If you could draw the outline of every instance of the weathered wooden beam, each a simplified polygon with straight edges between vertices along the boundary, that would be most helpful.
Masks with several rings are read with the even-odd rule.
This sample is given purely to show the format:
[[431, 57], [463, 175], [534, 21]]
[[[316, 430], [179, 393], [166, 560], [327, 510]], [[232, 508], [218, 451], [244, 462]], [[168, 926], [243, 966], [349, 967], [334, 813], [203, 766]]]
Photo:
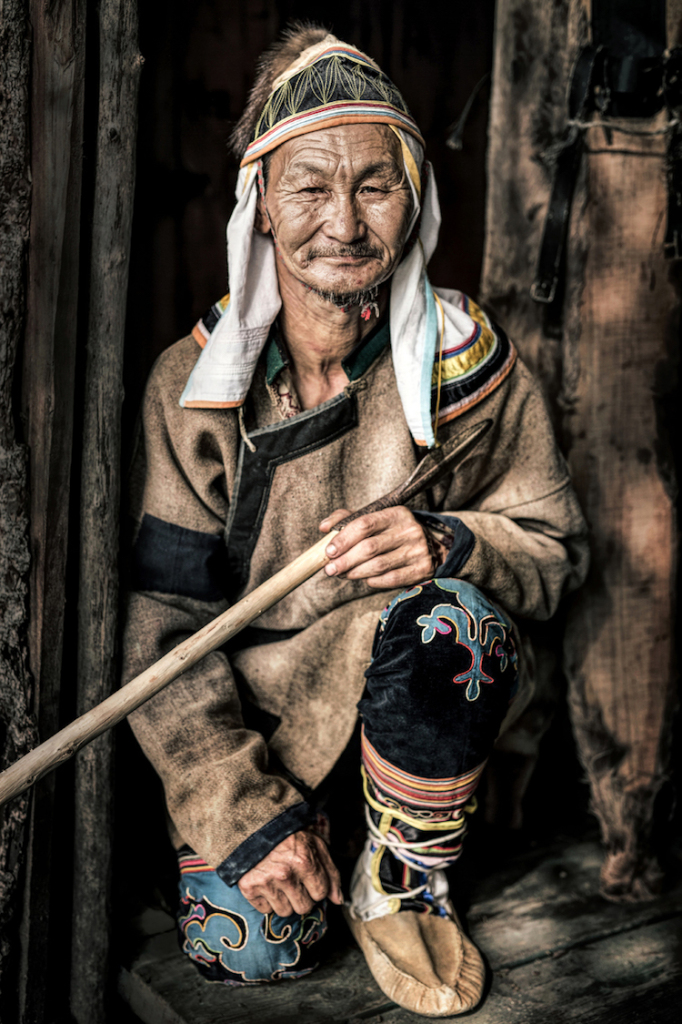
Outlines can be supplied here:
[[[561, 414], [557, 399], [562, 386], [562, 350], [553, 318], [530, 295], [550, 191], [552, 147], [562, 136], [566, 117], [567, 86], [577, 48], [586, 38], [587, 22], [581, 0], [558, 4], [544, 4], [536, 0], [525, 6], [522, 0], [497, 0], [493, 68], [490, 106], [485, 241], [480, 296], [515, 342], [523, 359], [541, 382], [557, 432], [561, 427]], [[534, 695], [530, 705], [497, 744], [503, 756], [490, 759], [488, 785], [493, 800], [487, 802], [486, 817], [502, 826], [521, 826], [523, 798], [539, 754], [540, 743], [554, 715], [561, 693], [562, 623], [526, 623], [524, 627], [533, 650], [527, 664], [533, 665]], [[516, 755], [518, 779], [512, 786], [504, 753]], [[579, 291], [579, 280], [572, 280], [568, 288]]]
[[[663, 256], [666, 199], [664, 135], [624, 136], [617, 121], [609, 139], [599, 127], [586, 132], [589, 206], [576, 212], [580, 233], [588, 238], [578, 332], [572, 343], [570, 386], [564, 389], [569, 460], [577, 489], [592, 530], [592, 569], [586, 586], [573, 605], [566, 637], [566, 662], [570, 685], [570, 705], [580, 754], [589, 778], [594, 809], [600, 821], [607, 854], [602, 874], [602, 891], [613, 899], [647, 899], [659, 881], [659, 868], [648, 846], [657, 794], [666, 778], [675, 677], [673, 659], [677, 529], [675, 514], [675, 473], [670, 449], [679, 330], [680, 274]], [[664, 126], [663, 115], [644, 123], [651, 131]]]
[[[568, 232], [565, 293], [550, 307], [534, 305], [530, 296], [558, 146], [564, 138], [569, 77], [580, 46], [589, 40], [589, 4], [583, 0], [547, 5], [538, 0], [498, 0], [489, 157], [489, 188], [483, 297], [501, 319], [545, 387], [591, 530], [593, 563], [590, 578], [573, 602], [563, 652], [575, 733], [607, 853], [602, 874], [603, 893], [617, 900], [648, 899], [658, 881], [658, 867], [648, 847], [656, 796], [666, 777], [674, 678], [672, 659], [673, 596], [677, 555], [674, 464], [669, 457], [680, 312], [680, 269], [664, 259], [666, 114], [634, 121], [609, 118], [611, 129], [587, 128]], [[669, 5], [670, 24], [679, 31], [679, 1]]]
[[[28, 531], [27, 450], [17, 437], [15, 378], [17, 356], [25, 325], [25, 271], [29, 235], [30, 191], [28, 122], [29, 104], [30, 42], [27, 0], [3, 0], [0, 12], [0, 192], [0, 767], [4, 767], [31, 748], [36, 735], [30, 712], [30, 680], [27, 667], [26, 640], [29, 555]], [[10, 1020], [16, 1013], [16, 941], [9, 943], [16, 921], [19, 873], [22, 865], [27, 798], [22, 798], [5, 810], [0, 820], [0, 1018]]]
[[[33, 701], [40, 737], [52, 735], [60, 723], [72, 455], [79, 275], [85, 45], [85, 0], [61, 0], [47, 5], [41, 0], [30, 0], [32, 38], [31, 143], [32, 200], [28, 274], [27, 318], [22, 361], [22, 415], [30, 457], [30, 537], [32, 558], [30, 579], [29, 662], [35, 683]], [[55, 850], [56, 781], [51, 778], [35, 789], [27, 850], [20, 997], [20, 1019], [37, 1022], [57, 1013], [56, 974], [64, 965], [53, 955], [55, 930], [59, 929], [70, 894], [58, 881], [63, 844]]]
[[[118, 683], [117, 637], [122, 369], [130, 241], [134, 192], [138, 86], [142, 62], [137, 45], [137, 0], [100, 0], [97, 16], [99, 55], [99, 94], [84, 411], [81, 492], [78, 679], [78, 712], [83, 712], [109, 695]], [[110, 928], [108, 911], [111, 858], [112, 734], [101, 737], [79, 755], [76, 767], [74, 884], [71, 995], [71, 1012], [78, 1024], [103, 1024], [106, 1014]]]

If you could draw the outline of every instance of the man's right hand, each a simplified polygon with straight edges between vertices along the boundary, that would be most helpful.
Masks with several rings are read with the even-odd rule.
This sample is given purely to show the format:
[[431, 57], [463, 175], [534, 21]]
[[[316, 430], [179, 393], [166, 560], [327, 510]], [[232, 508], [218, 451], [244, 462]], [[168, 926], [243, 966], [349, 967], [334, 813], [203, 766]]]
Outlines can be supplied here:
[[289, 836], [279, 844], [261, 861], [240, 879], [238, 886], [242, 894], [256, 910], [264, 914], [272, 911], [281, 917], [287, 917], [293, 913], [304, 914], [310, 911], [314, 904], [328, 897], [333, 903], [343, 904], [339, 873], [331, 858], [325, 842], [318, 836], [308, 832], [299, 831]]

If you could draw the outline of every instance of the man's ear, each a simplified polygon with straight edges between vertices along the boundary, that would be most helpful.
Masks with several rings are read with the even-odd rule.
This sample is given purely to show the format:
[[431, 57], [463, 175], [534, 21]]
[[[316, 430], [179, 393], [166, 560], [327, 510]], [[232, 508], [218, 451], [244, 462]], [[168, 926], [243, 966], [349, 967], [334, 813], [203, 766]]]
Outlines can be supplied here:
[[257, 231], [266, 235], [271, 231], [269, 220], [266, 213], [264, 201], [262, 195], [259, 194], [257, 202], [257, 207], [254, 225]]

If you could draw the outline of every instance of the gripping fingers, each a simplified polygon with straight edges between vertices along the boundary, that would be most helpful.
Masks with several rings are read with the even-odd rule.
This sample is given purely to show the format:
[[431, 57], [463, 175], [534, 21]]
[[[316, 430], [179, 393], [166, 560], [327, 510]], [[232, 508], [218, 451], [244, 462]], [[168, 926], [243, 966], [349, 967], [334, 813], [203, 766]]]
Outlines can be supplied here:
[[284, 918], [292, 913], [307, 914], [315, 904], [329, 895], [334, 902], [342, 902], [339, 877], [325, 844], [321, 838], [309, 832], [300, 832], [291, 835], [272, 851], [257, 865], [243, 876], [238, 884], [243, 896], [261, 913], [273, 912]]
[[281, 891], [273, 890], [268, 897], [273, 910], [279, 917], [287, 917], [294, 913], [294, 909], [288, 895]]
[[343, 903], [340, 874], [324, 841], [320, 838], [316, 837], [319, 855], [329, 883], [327, 894], [332, 901], [340, 905]]
[[250, 898], [246, 897], [253, 907], [262, 914], [266, 914], [272, 912], [273, 910], [271, 903], [263, 896], [254, 896]]
[[328, 532], [335, 527], [336, 524], [349, 516], [350, 512], [345, 509], [337, 509], [324, 519], [320, 524], [319, 530], [324, 533]]
[[416, 567], [417, 563], [423, 563], [419, 568], [428, 575], [431, 563], [431, 557], [423, 528], [415, 519], [410, 510], [404, 507], [397, 507], [366, 515], [351, 523], [332, 539], [325, 552], [332, 561], [324, 568], [327, 576], [344, 575], [351, 579], [356, 579], [381, 576], [398, 568]]
[[[371, 537], [356, 544], [344, 554], [340, 554], [324, 568], [328, 575], [346, 575], [350, 578], [363, 578], [369, 574], [365, 571], [368, 563], [380, 563], [387, 569], [393, 567], [394, 563], [399, 565], [401, 546], [388, 533], [379, 537]], [[361, 568], [362, 572], [353, 571]]]

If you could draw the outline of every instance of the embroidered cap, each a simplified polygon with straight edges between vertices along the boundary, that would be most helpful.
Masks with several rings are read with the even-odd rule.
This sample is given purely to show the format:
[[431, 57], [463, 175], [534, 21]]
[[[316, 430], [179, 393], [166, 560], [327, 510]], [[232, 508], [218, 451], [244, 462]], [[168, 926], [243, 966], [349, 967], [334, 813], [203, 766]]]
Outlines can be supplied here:
[[384, 123], [409, 132], [423, 147], [424, 141], [398, 89], [371, 59], [360, 51], [328, 35], [323, 41], [307, 48], [287, 70], [274, 81], [272, 91], [263, 108], [241, 163], [242, 167], [256, 160], [291, 138], [324, 128], [353, 123]]

